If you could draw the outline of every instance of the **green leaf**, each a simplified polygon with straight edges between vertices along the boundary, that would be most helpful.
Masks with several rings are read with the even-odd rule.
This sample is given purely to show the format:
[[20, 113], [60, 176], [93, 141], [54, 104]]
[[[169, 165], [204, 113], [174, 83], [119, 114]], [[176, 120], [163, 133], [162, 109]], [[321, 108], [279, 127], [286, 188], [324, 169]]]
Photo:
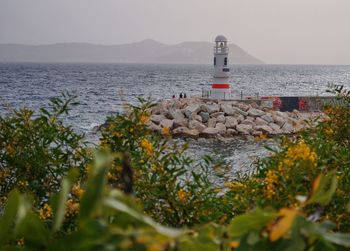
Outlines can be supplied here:
[[61, 226], [64, 219], [65, 209], [66, 202], [68, 198], [69, 192], [74, 182], [75, 182], [79, 175], [79, 170], [77, 169], [72, 169], [66, 178], [63, 179], [61, 185], [61, 190], [59, 194], [53, 200], [53, 204], [54, 216], [52, 232], [59, 230]]
[[81, 200], [80, 207], [79, 221], [80, 223], [91, 216], [99, 205], [100, 202], [103, 198], [103, 194], [104, 186], [106, 182], [106, 178], [105, 175], [109, 164], [111, 160], [111, 155], [107, 154], [100, 153], [96, 153], [95, 156], [94, 163], [91, 167], [90, 174], [87, 184], [86, 190]]
[[131, 216], [135, 219], [154, 228], [157, 232], [163, 235], [174, 238], [179, 237], [182, 233], [182, 231], [175, 229], [167, 227], [165, 227], [159, 224], [149, 217], [142, 214], [138, 212], [124, 203], [114, 198], [106, 198], [103, 203], [108, 207], [112, 208], [116, 210], [127, 214]]
[[212, 242], [207, 241], [205, 242], [201, 241], [197, 240], [199, 241], [190, 241], [184, 242], [180, 244], [180, 250], [185, 251], [191, 251], [195, 250], [206, 251], [215, 251], [219, 250], [219, 245], [216, 244]]
[[255, 211], [247, 213], [243, 215], [240, 215], [234, 218], [228, 227], [230, 236], [234, 238], [237, 238], [242, 236], [246, 234], [251, 231], [258, 231], [260, 230], [279, 215], [275, 212], [267, 211], [263, 211], [259, 209]]
[[19, 200], [20, 196], [18, 190], [14, 190], [10, 192], [6, 206], [3, 216], [0, 219], [0, 246], [3, 242], [4, 243], [12, 238], [12, 234], [13, 226], [15, 222], [18, 211]]
[[319, 203], [323, 205], [328, 205], [331, 200], [336, 190], [337, 186], [337, 181], [336, 177], [329, 174], [325, 175], [320, 175], [319, 180], [314, 182], [314, 186], [313, 184], [314, 190], [311, 196], [306, 202], [306, 204], [317, 203]]
[[31, 245], [40, 246], [46, 246], [48, 243], [49, 231], [45, 228], [44, 224], [40, 220], [33, 212], [27, 212], [26, 216], [18, 223], [17, 229], [17, 233], [18, 237], [22, 237], [26, 240], [24, 241], [33, 244]]
[[326, 233], [324, 234], [323, 235], [324, 239], [332, 243], [343, 246], [348, 247], [350, 247], [350, 234], [348, 233]]

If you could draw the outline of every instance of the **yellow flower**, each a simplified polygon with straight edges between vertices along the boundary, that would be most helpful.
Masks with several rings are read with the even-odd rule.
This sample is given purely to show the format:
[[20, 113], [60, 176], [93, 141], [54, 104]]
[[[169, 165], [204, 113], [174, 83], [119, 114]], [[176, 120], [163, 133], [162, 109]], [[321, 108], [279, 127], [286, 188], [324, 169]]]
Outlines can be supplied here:
[[189, 195], [189, 193], [188, 193], [182, 189], [178, 190], [177, 194], [179, 199], [180, 199], [181, 202], [186, 202], [187, 199]]
[[119, 247], [123, 249], [123, 250], [125, 249], [129, 249], [133, 246], [133, 242], [131, 241], [132, 240], [127, 239], [123, 240], [120, 242]]
[[272, 198], [276, 193], [276, 189], [275, 187], [278, 181], [278, 176], [277, 176], [275, 171], [271, 170], [270, 169], [267, 173], [265, 180], [266, 186], [266, 191], [265, 191], [267, 199], [272, 199]]
[[283, 162], [286, 167], [291, 167], [296, 160], [310, 161], [312, 165], [312, 166], [316, 166], [317, 156], [315, 152], [303, 141], [305, 140], [300, 140], [297, 144], [289, 147], [286, 154], [285, 158]]
[[245, 185], [240, 182], [234, 181], [232, 182], [227, 182], [223, 185], [227, 188], [229, 188], [233, 190], [237, 190], [245, 188]]
[[15, 155], [15, 151], [12, 145], [10, 144], [9, 144], [5, 146], [5, 149], [8, 154], [12, 157]]
[[141, 146], [145, 151], [147, 154], [147, 155], [151, 156], [153, 153], [154, 152], [152, 144], [146, 139], [142, 139], [141, 142]]
[[111, 172], [108, 172], [107, 175], [107, 179], [109, 180], [113, 178], [113, 176]]
[[142, 125], [147, 123], [149, 120], [149, 115], [146, 113], [142, 113], [140, 117], [140, 122]]
[[18, 181], [18, 187], [20, 188], [24, 188], [28, 186], [28, 181]]
[[53, 213], [52, 215], [52, 209], [46, 202], [43, 207], [39, 210], [39, 216], [41, 220], [45, 220], [52, 217]]
[[149, 245], [147, 245], [147, 251], [161, 251], [165, 250], [165, 249], [164, 245], [163, 245], [159, 243], [153, 243]]
[[161, 130], [162, 135], [167, 137], [168, 136], [170, 135], [170, 129], [171, 128], [166, 127], [162, 128], [162, 132]]
[[66, 203], [66, 216], [68, 217], [76, 215], [79, 211], [80, 207], [79, 203], [74, 201], [73, 199], [69, 199]]
[[267, 139], [267, 134], [263, 134], [265, 133], [261, 134], [255, 137], [255, 141], [261, 141]]
[[103, 139], [103, 141], [102, 139], [100, 144], [103, 149], [108, 149], [109, 148], [109, 144], [107, 140]]
[[72, 189], [72, 194], [79, 198], [81, 198], [84, 192], [84, 191], [80, 186], [80, 184], [77, 184], [73, 186]]
[[328, 137], [329, 136], [333, 135], [334, 132], [332, 128], [327, 128], [325, 129], [325, 133]]
[[118, 132], [114, 132], [112, 135], [118, 138], [122, 137], [122, 133]]
[[234, 249], [239, 247], [240, 243], [237, 241], [231, 241], [229, 244], [230, 250], [234, 250]]

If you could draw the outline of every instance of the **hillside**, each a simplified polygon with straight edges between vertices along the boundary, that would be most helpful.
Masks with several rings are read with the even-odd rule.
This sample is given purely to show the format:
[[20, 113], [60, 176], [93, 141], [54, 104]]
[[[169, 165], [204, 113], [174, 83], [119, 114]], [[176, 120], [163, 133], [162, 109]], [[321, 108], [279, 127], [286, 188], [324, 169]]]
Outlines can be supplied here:
[[[185, 42], [174, 45], [166, 45], [153, 40], [145, 40], [140, 42], [128, 44], [116, 45], [102, 45], [83, 43], [66, 43], [43, 45], [0, 44], [0, 62], [78, 62], [101, 63], [176, 63], [199, 64], [211, 64], [212, 60], [213, 47], [213, 43], [205, 42]], [[263, 62], [249, 54], [235, 44], [229, 44], [230, 52], [229, 59], [231, 64], [261, 64]]]

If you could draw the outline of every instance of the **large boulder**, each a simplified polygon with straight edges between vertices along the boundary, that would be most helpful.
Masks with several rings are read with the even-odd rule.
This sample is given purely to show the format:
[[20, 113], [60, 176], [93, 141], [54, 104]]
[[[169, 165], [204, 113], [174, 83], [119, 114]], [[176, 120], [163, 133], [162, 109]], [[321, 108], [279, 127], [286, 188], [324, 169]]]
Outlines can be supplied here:
[[218, 131], [218, 134], [223, 135], [226, 133], [226, 126], [222, 123], [217, 123], [215, 127], [215, 129], [219, 130]]
[[230, 136], [234, 136], [238, 134], [236, 130], [231, 128], [228, 128], [226, 132], [226, 134]]
[[221, 105], [221, 109], [226, 115], [231, 116], [240, 114], [247, 117], [248, 113], [238, 108], [233, 106], [229, 103], [224, 103], [222, 104]]
[[159, 125], [161, 121], [166, 119], [166, 117], [162, 114], [157, 115], [159, 114], [154, 114], [150, 116], [150, 121], [151, 121], [156, 124]]
[[262, 131], [264, 134], [268, 134], [270, 135], [274, 133], [274, 131], [267, 125], [258, 125], [254, 127], [254, 130], [258, 131]]
[[255, 137], [263, 135], [263, 132], [261, 131], [257, 131], [255, 130], [251, 133], [253, 137], [254, 135]]
[[245, 117], [244, 116], [240, 114], [240, 115], [237, 116], [236, 119], [237, 117], [237, 122], [240, 123], [245, 120]]
[[286, 119], [283, 117], [276, 114], [272, 115], [272, 116], [275, 124], [279, 125], [281, 127], [286, 123]]
[[288, 118], [289, 116], [287, 112], [276, 111], [275, 110], [274, 115], [280, 116], [278, 117]]
[[286, 119], [287, 121], [288, 122], [294, 126], [295, 126], [300, 122], [296, 119], [291, 117], [289, 117]]
[[189, 118], [191, 118], [199, 112], [201, 108], [201, 105], [196, 103], [192, 104], [190, 104], [190, 105], [186, 107], [184, 112], [186, 117]]
[[146, 124], [149, 129], [154, 132], [158, 132], [161, 131], [161, 127], [158, 125], [157, 125], [151, 121], [148, 121], [147, 124]]
[[225, 113], [225, 114], [231, 116], [229, 115], [233, 115], [235, 114], [235, 110], [232, 108], [232, 104], [228, 103], [222, 103], [220, 106], [221, 111]]
[[231, 116], [227, 116], [226, 119], [225, 126], [228, 128], [236, 128], [236, 127], [238, 124], [238, 122], [236, 118]]
[[248, 116], [248, 112], [242, 110], [236, 107], [232, 107], [232, 108], [235, 112], [235, 114], [239, 114], [244, 116]]
[[281, 129], [282, 129], [283, 133], [287, 134], [291, 134], [294, 133], [294, 129], [293, 125], [288, 122], [284, 123], [284, 124]]
[[236, 126], [236, 130], [241, 134], [245, 135], [249, 135], [252, 131], [253, 130], [253, 126], [252, 125], [244, 124], [240, 124]]
[[249, 116], [254, 117], [259, 117], [265, 115], [265, 112], [261, 110], [254, 108], [250, 108], [248, 111]]
[[151, 109], [151, 114], [157, 115], [164, 114], [165, 110], [162, 110], [164, 109], [160, 106], [158, 105], [154, 107]]
[[238, 103], [234, 105], [239, 108], [241, 110], [246, 112], [247, 111], [251, 108], [251, 106], [242, 102], [238, 102]]
[[280, 127], [280, 126], [274, 123], [270, 123], [269, 126], [273, 131], [274, 133], [272, 134], [282, 134], [283, 132]]
[[181, 118], [183, 119], [174, 119], [173, 126], [173, 128], [183, 127], [187, 127], [188, 125], [188, 120], [185, 118]]
[[224, 115], [220, 115], [215, 119], [217, 119], [217, 123], [225, 123], [226, 119]]
[[215, 118], [216, 118], [221, 115], [224, 115], [226, 113], [222, 112], [217, 112], [210, 114], [210, 117]]
[[178, 127], [172, 131], [172, 135], [175, 137], [184, 137], [197, 138], [199, 137], [199, 133], [198, 131], [194, 129], [190, 129], [186, 127]]
[[174, 110], [175, 109], [170, 109], [167, 114], [167, 117], [170, 119], [183, 119], [185, 117], [183, 113], [178, 109]]
[[174, 121], [169, 119], [165, 119], [160, 122], [160, 126], [163, 128], [167, 128], [171, 129], [173, 127]]
[[220, 111], [220, 107], [219, 105], [214, 103], [215, 104], [204, 104], [201, 106], [201, 110], [204, 112], [208, 112], [209, 114], [213, 113], [218, 112]]
[[169, 110], [173, 109], [171, 110], [180, 109], [182, 107], [182, 103], [181, 101], [176, 99], [171, 99], [173, 100], [169, 100], [167, 103], [167, 106]]
[[247, 118], [240, 123], [240, 124], [245, 125], [254, 125], [254, 120], [253, 120], [248, 117], [249, 118]]
[[266, 121], [259, 117], [258, 116], [255, 120], [255, 125], [267, 125], [268, 123]]
[[203, 112], [203, 111], [199, 113], [199, 116], [201, 116], [202, 120], [203, 123], [209, 122], [208, 121], [210, 117], [210, 116], [209, 112]]
[[202, 136], [207, 137], [214, 137], [218, 135], [219, 131], [219, 129], [210, 127], [209, 127], [205, 129], [201, 132], [201, 134]]
[[195, 115], [194, 114], [193, 119], [198, 121], [201, 122], [202, 122], [202, 117], [199, 115]]
[[210, 127], [214, 128], [216, 126], [217, 120], [216, 118], [210, 118], [208, 121], [208, 127]]
[[274, 120], [271, 114], [267, 113], [263, 115], [262, 114], [261, 119], [265, 120], [267, 123], [271, 123], [275, 121]]
[[193, 120], [189, 121], [189, 123], [188, 128], [190, 129], [194, 129], [198, 131], [200, 134], [204, 129], [208, 128], [205, 125], [200, 122], [196, 120]]

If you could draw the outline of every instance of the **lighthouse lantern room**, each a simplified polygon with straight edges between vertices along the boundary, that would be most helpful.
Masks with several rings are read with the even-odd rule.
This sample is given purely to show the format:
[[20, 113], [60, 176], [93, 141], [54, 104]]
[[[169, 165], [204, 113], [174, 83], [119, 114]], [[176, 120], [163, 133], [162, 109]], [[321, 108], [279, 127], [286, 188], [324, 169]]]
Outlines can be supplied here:
[[231, 87], [228, 82], [230, 69], [228, 67], [228, 56], [229, 50], [226, 37], [222, 35], [218, 35], [215, 40], [214, 55], [214, 75], [213, 82], [211, 88], [210, 94], [210, 98], [215, 99], [229, 99], [231, 96]]

